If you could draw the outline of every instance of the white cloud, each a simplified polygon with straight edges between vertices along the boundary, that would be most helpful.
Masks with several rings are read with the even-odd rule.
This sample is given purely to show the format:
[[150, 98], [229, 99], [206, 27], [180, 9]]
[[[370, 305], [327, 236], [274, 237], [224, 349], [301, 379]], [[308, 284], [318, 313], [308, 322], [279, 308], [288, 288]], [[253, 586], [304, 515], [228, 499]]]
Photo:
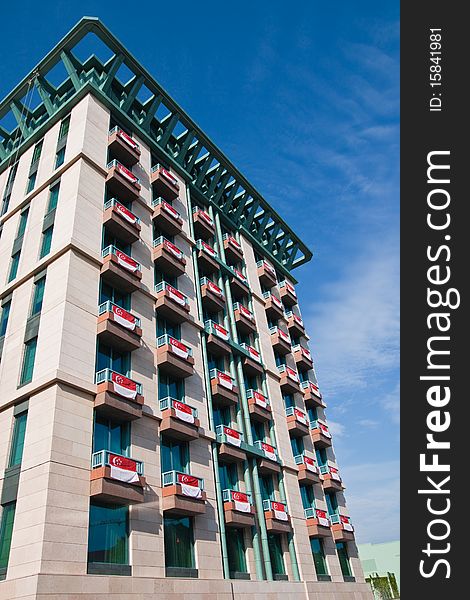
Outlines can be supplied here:
[[376, 428], [380, 423], [379, 421], [370, 419], [362, 419], [358, 421], [358, 424], [363, 427], [370, 428]]
[[346, 433], [346, 427], [342, 424], [336, 421], [333, 421], [329, 420], [328, 423], [328, 427], [330, 432], [334, 437], [339, 438], [343, 437]]
[[388, 394], [382, 399], [381, 403], [384, 410], [390, 414], [391, 418], [394, 423], [399, 424], [400, 422], [400, 385], [398, 382], [395, 389]]

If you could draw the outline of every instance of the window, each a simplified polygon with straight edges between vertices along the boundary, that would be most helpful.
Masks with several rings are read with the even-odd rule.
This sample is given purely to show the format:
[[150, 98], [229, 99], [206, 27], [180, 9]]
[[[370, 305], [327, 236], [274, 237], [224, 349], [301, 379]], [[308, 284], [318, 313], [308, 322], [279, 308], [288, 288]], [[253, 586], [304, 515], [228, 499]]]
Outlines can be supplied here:
[[49, 193], [49, 198], [48, 202], [47, 213], [46, 214], [56, 209], [58, 201], [59, 192], [60, 186], [60, 182], [58, 182], [50, 188]]
[[53, 232], [53, 224], [51, 226], [44, 230], [42, 234], [42, 238], [41, 245], [40, 254], [39, 258], [43, 258], [45, 256], [50, 252], [51, 248]]
[[337, 500], [336, 495], [335, 493], [325, 493], [325, 498], [327, 506], [328, 513], [330, 516], [338, 513], [338, 504]]
[[18, 270], [19, 263], [20, 257], [20, 251], [18, 251], [11, 257], [10, 268], [8, 278], [8, 283], [12, 281], [16, 278]]
[[268, 534], [268, 540], [270, 557], [273, 575], [285, 575], [285, 570], [282, 547], [281, 540], [280, 536], [276, 534]]
[[17, 238], [19, 238], [23, 236], [25, 232], [28, 217], [29, 213], [29, 207], [27, 207], [21, 212], [20, 217], [19, 225], [17, 234]]
[[327, 465], [327, 454], [325, 449], [323, 448], [319, 448], [315, 450], [315, 453], [317, 458], [317, 462], [319, 466], [323, 466]]
[[66, 147], [64, 146], [59, 150], [57, 151], [56, 156], [55, 165], [55, 169], [59, 168], [64, 162], [65, 157], [65, 153]]
[[322, 540], [317, 538], [311, 538], [310, 541], [311, 549], [317, 576], [320, 580], [323, 578], [328, 577], [328, 572], [324, 549]]
[[293, 396], [289, 394], [285, 395], [283, 395], [283, 397], [285, 408], [289, 408], [294, 406], [295, 405]]
[[127, 376], [130, 369], [130, 352], [120, 352], [117, 350], [101, 343], [98, 344], [97, 366], [97, 372], [107, 368]]
[[264, 441], [265, 437], [265, 428], [264, 423], [260, 422], [252, 422], [251, 425], [252, 432], [252, 436], [254, 441]]
[[33, 165], [39, 161], [41, 154], [43, 145], [43, 141], [41, 140], [40, 142], [35, 145], [31, 162], [31, 165]]
[[231, 418], [230, 407], [222, 407], [213, 409], [213, 414], [214, 426], [216, 427], [220, 425], [230, 426], [231, 422]]
[[109, 301], [127, 310], [130, 310], [130, 294], [124, 293], [120, 291], [101, 281], [100, 296], [100, 304]]
[[40, 313], [42, 308], [46, 278], [47, 277], [43, 276], [34, 283], [34, 287], [32, 303], [30, 317], [34, 316]]
[[352, 572], [348, 554], [346, 544], [342, 542], [336, 542], [336, 548], [339, 560], [343, 578], [352, 578]]
[[8, 564], [12, 535], [16, 505], [15, 501], [10, 503], [6, 504], [1, 508], [0, 525], [0, 576], [6, 571]]
[[106, 506], [90, 504], [89, 532], [88, 545], [88, 563], [105, 563], [120, 564], [124, 565], [128, 564], [128, 538], [129, 534], [128, 519], [128, 506]]
[[219, 472], [220, 486], [222, 490], [227, 489], [238, 490], [238, 476], [237, 465], [234, 463], [228, 463], [224, 464], [219, 464]]
[[12, 188], [16, 175], [18, 167], [18, 162], [16, 162], [11, 168], [7, 178], [7, 182], [5, 188], [0, 212], [0, 216], [2, 216], [8, 211], [11, 195]]
[[301, 495], [302, 505], [304, 509], [313, 508], [315, 507], [315, 499], [313, 487], [314, 486], [308, 485], [304, 486], [300, 486], [300, 491]]
[[232, 577], [237, 573], [247, 573], [245, 547], [243, 531], [239, 529], [227, 528], [226, 535], [228, 557], [230, 577]]
[[94, 424], [93, 447], [93, 452], [97, 452], [101, 450], [107, 450], [117, 454], [126, 455], [128, 451], [129, 445], [130, 432], [129, 423], [119, 423], [96, 415]]
[[37, 175], [37, 171], [34, 171], [28, 178], [28, 180], [26, 192], [27, 193], [31, 192], [34, 188], [36, 181]]
[[59, 141], [66, 137], [68, 134], [70, 123], [70, 115], [63, 119], [61, 123], [59, 132], [58, 141]]
[[194, 556], [194, 548], [192, 520], [188, 517], [178, 518], [173, 518], [164, 516], [164, 535], [165, 557], [165, 563], [167, 568], [173, 568], [194, 569], [195, 565]]
[[304, 444], [303, 439], [304, 438], [301, 437], [297, 438], [291, 438], [291, 446], [293, 454], [293, 456], [297, 456], [303, 454], [304, 450]]
[[159, 398], [162, 399], [166, 397], [171, 397], [177, 400], [183, 401], [184, 397], [184, 380], [172, 377], [172, 376], [163, 373], [159, 373]]
[[177, 339], [181, 339], [181, 330], [180, 325], [176, 324], [170, 324], [166, 319], [157, 318], [157, 337], [163, 336], [163, 335], [167, 334]]
[[11, 446], [8, 466], [11, 467], [21, 464], [23, 451], [27, 419], [27, 411], [15, 416]]
[[1, 308], [0, 317], [0, 338], [3, 337], [6, 333], [11, 306], [11, 300], [7, 302], [5, 302]]
[[263, 500], [274, 500], [274, 493], [273, 480], [271, 475], [259, 476], [260, 490], [261, 496]]
[[187, 472], [189, 457], [189, 446], [187, 442], [175, 442], [165, 439], [163, 435], [161, 438], [161, 467], [162, 473], [172, 471]]
[[310, 421], [314, 421], [318, 419], [318, 412], [316, 407], [309, 407], [307, 411], [308, 416]]
[[30, 382], [32, 380], [33, 374], [36, 351], [37, 345], [37, 337], [25, 342], [24, 347], [23, 363], [21, 373], [20, 382], [20, 386]]

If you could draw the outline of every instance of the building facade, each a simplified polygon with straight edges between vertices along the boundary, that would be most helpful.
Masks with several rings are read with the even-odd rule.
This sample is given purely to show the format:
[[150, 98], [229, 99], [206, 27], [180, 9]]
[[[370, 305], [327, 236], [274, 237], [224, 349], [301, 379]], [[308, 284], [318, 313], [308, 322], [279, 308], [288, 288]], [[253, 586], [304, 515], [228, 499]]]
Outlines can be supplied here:
[[[298, 303], [292, 269], [310, 259], [311, 253], [238, 171], [97, 19], [84, 18], [0, 105], [0, 159], [0, 599], [149, 598], [158, 593], [166, 598], [272, 598], [365, 600], [371, 597], [362, 573], [325, 412]], [[84, 53], [91, 36], [101, 46], [90, 56]]]

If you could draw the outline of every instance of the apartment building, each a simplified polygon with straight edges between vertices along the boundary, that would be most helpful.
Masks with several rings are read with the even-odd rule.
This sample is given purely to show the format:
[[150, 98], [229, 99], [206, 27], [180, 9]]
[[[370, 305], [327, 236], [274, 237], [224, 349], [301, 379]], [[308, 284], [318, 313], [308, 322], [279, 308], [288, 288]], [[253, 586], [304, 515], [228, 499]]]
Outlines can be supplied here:
[[246, 598], [370, 600], [358, 559], [354, 528], [345, 503], [344, 488], [297, 298], [293, 269], [311, 259], [311, 252], [223, 154], [97, 18], [83, 18], [0, 104], [0, 599], [151, 598], [154, 593], [173, 600]]

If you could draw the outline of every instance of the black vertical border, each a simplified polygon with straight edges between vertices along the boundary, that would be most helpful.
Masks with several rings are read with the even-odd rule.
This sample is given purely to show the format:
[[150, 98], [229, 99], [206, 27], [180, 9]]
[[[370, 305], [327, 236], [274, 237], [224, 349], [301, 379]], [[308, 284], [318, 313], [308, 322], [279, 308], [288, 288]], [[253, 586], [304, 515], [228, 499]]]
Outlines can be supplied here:
[[[469, 86], [470, 27], [464, 15], [465, 3], [430, 1], [424, 2], [402, 1], [401, 7], [401, 599], [431, 599], [470, 598], [470, 566], [466, 568], [470, 520], [469, 452], [470, 428], [469, 413], [470, 395], [466, 375], [470, 370], [468, 301], [468, 280], [470, 276], [470, 195], [468, 191], [470, 175], [470, 118], [470, 99], [464, 92]], [[427, 481], [427, 474], [419, 470], [419, 454], [426, 452], [427, 416], [433, 408], [427, 403], [426, 392], [431, 383], [419, 379], [427, 373], [427, 340], [432, 335], [437, 335], [435, 328], [429, 330], [425, 319], [433, 310], [427, 305], [427, 269], [437, 263], [452, 270], [449, 284], [440, 286], [441, 290], [451, 287], [459, 289], [461, 301], [459, 309], [437, 309], [450, 313], [451, 325], [448, 335], [451, 354], [443, 357], [442, 363], [450, 363], [450, 382], [451, 398], [449, 404], [441, 409], [450, 411], [451, 423], [449, 430], [434, 437], [451, 443], [450, 449], [438, 452], [440, 462], [450, 464], [449, 496], [419, 494], [417, 490], [433, 488]], [[451, 195], [450, 211], [451, 223], [447, 231], [433, 231], [427, 225], [427, 195], [432, 187], [427, 181], [427, 154], [437, 150], [450, 150], [450, 185], [442, 185]], [[441, 85], [442, 111], [431, 112], [428, 104], [433, 92], [430, 86], [430, 28], [440, 28], [442, 36]], [[451, 528], [449, 539], [434, 541], [428, 537], [427, 526], [435, 517], [427, 509], [427, 497], [433, 497], [434, 508], [445, 507], [447, 496], [451, 503], [449, 512], [441, 517], [448, 521]], [[426, 255], [428, 245], [435, 250], [446, 243], [452, 252], [448, 263], [444, 257], [432, 264]], [[430, 572], [439, 558], [449, 560], [451, 577], [446, 579], [447, 567], [440, 563], [432, 577], [424, 578], [420, 573], [420, 561], [425, 560], [424, 570]], [[423, 551], [430, 542], [432, 550], [443, 549], [450, 543], [450, 552], [427, 555]], [[443, 525], [432, 528], [435, 535], [445, 534]], [[434, 481], [440, 481], [448, 474], [434, 473]], [[450, 240], [443, 239], [448, 233]]]

